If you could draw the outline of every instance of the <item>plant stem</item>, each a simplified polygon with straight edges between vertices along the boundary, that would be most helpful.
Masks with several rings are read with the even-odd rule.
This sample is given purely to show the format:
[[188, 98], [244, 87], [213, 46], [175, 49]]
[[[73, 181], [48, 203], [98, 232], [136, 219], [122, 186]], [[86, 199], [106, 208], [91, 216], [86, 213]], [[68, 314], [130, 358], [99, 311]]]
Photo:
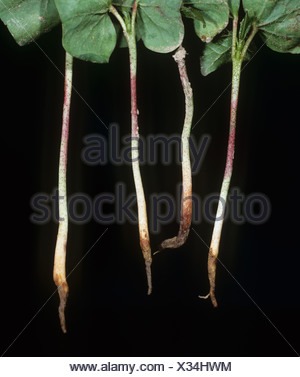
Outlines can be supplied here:
[[63, 332], [66, 333], [65, 310], [69, 290], [66, 278], [66, 250], [68, 231], [68, 221], [67, 198], [66, 178], [67, 164], [68, 139], [69, 135], [69, 120], [71, 99], [72, 85], [73, 58], [70, 54], [66, 53], [65, 70], [65, 87], [62, 128], [60, 151], [58, 189], [59, 195], [61, 199], [59, 202], [59, 224], [55, 252], [54, 263], [53, 278], [58, 290], [60, 301], [59, 310], [58, 308], [61, 327]]
[[193, 116], [194, 107], [193, 102], [193, 94], [190, 82], [189, 81], [186, 69], [185, 61], [186, 51], [182, 46], [180, 46], [173, 57], [178, 65], [179, 72], [181, 81], [185, 96], [185, 117], [183, 129], [181, 137], [182, 147], [182, 187], [181, 210], [181, 218], [179, 231], [177, 236], [163, 241], [159, 247], [159, 250], [155, 254], [167, 248], [177, 248], [181, 246], [185, 243], [189, 233], [192, 216], [192, 180], [189, 147], [189, 140]]
[[152, 291], [152, 287], [151, 268], [152, 260], [150, 243], [148, 225], [146, 204], [142, 180], [141, 178], [139, 162], [139, 131], [138, 120], [137, 97], [136, 85], [137, 65], [137, 53], [135, 31], [135, 24], [138, 2], [135, 1], [132, 12], [130, 30], [128, 30], [124, 21], [116, 9], [112, 5], [110, 8], [111, 13], [117, 18], [120, 23], [123, 30], [123, 33], [127, 41], [129, 50], [130, 68], [131, 105], [131, 149], [132, 167], [136, 192], [137, 200], [138, 214], [139, 228], [140, 244], [144, 258], [148, 285], [148, 295], [150, 295]]
[[238, 16], [234, 16], [233, 23], [233, 28], [232, 45], [232, 54], [231, 52], [232, 59], [234, 59], [236, 52], [237, 43], [237, 39], [238, 21]]
[[241, 70], [242, 60], [234, 58], [233, 62], [232, 77], [231, 106], [230, 123], [228, 144], [227, 153], [226, 165], [217, 211], [209, 252], [208, 261], [208, 275], [210, 283], [210, 293], [209, 293], [213, 306], [217, 308], [217, 302], [215, 296], [215, 287], [216, 265], [219, 249], [220, 239], [223, 225], [226, 203], [228, 193], [232, 174], [235, 148], [236, 120], [238, 101], [239, 87]]
[[[213, 306], [217, 308], [217, 302], [215, 296], [216, 261], [218, 257], [220, 240], [223, 224], [227, 198], [232, 174], [235, 148], [236, 122], [241, 71], [242, 64], [248, 49], [253, 39], [257, 32], [257, 28], [254, 22], [252, 30], [241, 52], [237, 45], [237, 24], [238, 20], [236, 16], [234, 19], [232, 45], [232, 60], [233, 64], [232, 69], [232, 80], [231, 103], [230, 123], [228, 144], [227, 151], [226, 167], [222, 184], [220, 196], [218, 204], [216, 217], [213, 230], [212, 238], [209, 250], [208, 263], [208, 274], [210, 285], [210, 292], [206, 297], [198, 296], [201, 298], [207, 298], [210, 296]], [[238, 41], [238, 46], [242, 46], [241, 41]]]

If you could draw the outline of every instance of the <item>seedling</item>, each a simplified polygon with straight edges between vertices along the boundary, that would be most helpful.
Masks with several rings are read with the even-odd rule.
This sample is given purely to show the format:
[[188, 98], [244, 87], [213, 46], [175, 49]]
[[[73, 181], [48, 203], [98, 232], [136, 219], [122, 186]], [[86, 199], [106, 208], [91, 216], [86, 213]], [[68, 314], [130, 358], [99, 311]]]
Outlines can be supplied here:
[[186, 50], [181, 46], [177, 51], [173, 57], [178, 66], [181, 81], [185, 97], [185, 117], [183, 129], [181, 137], [182, 169], [182, 186], [181, 209], [181, 216], [179, 232], [177, 236], [163, 241], [159, 247], [159, 250], [155, 254], [160, 252], [168, 248], [178, 248], [184, 244], [188, 238], [192, 217], [192, 179], [189, 146], [189, 141], [194, 109], [192, 88], [188, 78], [185, 62]]
[[240, 4], [240, 0], [233, 0], [228, 1], [231, 13], [233, 17], [233, 25], [232, 32], [221, 35], [219, 39], [206, 45], [204, 51], [201, 61], [201, 69], [204, 76], [214, 71], [222, 64], [231, 60], [232, 62], [232, 81], [229, 134], [227, 153], [226, 164], [217, 211], [209, 252], [208, 261], [208, 274], [210, 285], [210, 291], [208, 295], [200, 298], [211, 298], [213, 306], [217, 306], [215, 295], [216, 262], [218, 257], [220, 241], [224, 218], [226, 202], [232, 174], [235, 149], [236, 126], [240, 80], [242, 64], [245, 59], [249, 59], [252, 55], [249, 49], [256, 34], [260, 33], [266, 45], [275, 51], [281, 52], [300, 53], [300, 4], [298, 0], [283, 1], [265, 0], [243, 0], [244, 13], [244, 17], [239, 26]]
[[151, 266], [152, 260], [148, 224], [146, 204], [142, 180], [140, 172], [139, 161], [139, 130], [138, 119], [137, 96], [136, 86], [137, 64], [136, 31], [135, 32], [138, 1], [135, 0], [131, 13], [127, 9], [123, 9], [124, 20], [113, 5], [110, 6], [109, 10], [116, 18], [120, 24], [129, 49], [130, 71], [131, 104], [131, 152], [132, 167], [137, 199], [138, 210], [139, 228], [140, 244], [145, 262], [146, 272], [148, 284], [148, 295], [150, 295], [152, 291]]
[[[185, 95], [185, 119], [181, 138], [182, 146], [182, 190], [180, 224], [179, 232], [177, 236], [163, 241], [154, 255], [168, 248], [178, 248], [184, 244], [188, 238], [192, 217], [192, 181], [189, 150], [189, 140], [191, 129], [194, 109], [192, 89], [188, 77], [185, 65], [185, 50], [181, 49], [173, 56], [178, 65], [180, 77]], [[196, 1], [183, 0], [181, 7], [181, 11], [184, 16], [193, 20], [196, 34], [205, 42], [209, 42], [228, 25], [228, 21], [229, 9], [226, 1], [222, 0], [210, 1], [212, 0]]]

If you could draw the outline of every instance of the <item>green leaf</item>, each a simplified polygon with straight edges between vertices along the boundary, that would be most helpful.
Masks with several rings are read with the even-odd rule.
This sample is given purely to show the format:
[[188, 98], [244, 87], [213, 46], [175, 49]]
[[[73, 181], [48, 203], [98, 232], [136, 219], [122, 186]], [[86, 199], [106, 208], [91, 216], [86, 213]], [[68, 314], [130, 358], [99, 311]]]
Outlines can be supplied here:
[[240, 5], [240, 0], [228, 0], [229, 9], [230, 9], [232, 15], [234, 16], [238, 16]]
[[170, 52], [176, 49], [182, 42], [184, 34], [184, 28], [180, 12], [182, 0], [142, 0], [139, 4], [137, 21], [142, 40], [147, 48], [155, 52], [166, 53]]
[[0, 18], [7, 26], [10, 32], [18, 44], [21, 46], [31, 42], [37, 38], [42, 34], [49, 31], [60, 22], [59, 16], [53, 0], [0, 0]]
[[[201, 72], [204, 77], [218, 69], [222, 65], [232, 61], [232, 32], [231, 32], [224, 35], [219, 36], [216, 40], [205, 45], [202, 56], [200, 60], [201, 68]], [[255, 45], [252, 45], [252, 48], [248, 50], [245, 56], [244, 61], [246, 61], [250, 59], [256, 51]]]
[[200, 21], [202, 22], [204, 27], [206, 27], [206, 24], [202, 14], [200, 10], [197, 9], [192, 7], [182, 6], [181, 9], [182, 14], [187, 18], [189, 18]]
[[113, 0], [112, 3], [115, 7], [120, 7], [124, 8], [128, 10], [132, 9], [134, 4], [135, 0]]
[[243, 0], [244, 8], [248, 11], [250, 16], [253, 15], [257, 23], [257, 27], [261, 30], [263, 39], [268, 47], [275, 51], [280, 52], [300, 53], [300, 0], [259, 0], [261, 1], [255, 0]]
[[63, 45], [66, 51], [73, 56], [80, 59], [98, 63], [107, 63], [116, 45], [117, 35], [115, 28], [108, 13], [107, 13], [112, 0], [55, 0], [63, 25]]
[[195, 29], [196, 33], [203, 42], [209, 43], [215, 36], [223, 31], [226, 27], [228, 23], [229, 19], [229, 9], [228, 5], [227, 0], [184, 0], [184, 4], [190, 4], [195, 8], [200, 10], [205, 22], [205, 26], [202, 21], [196, 20], [194, 22]]
[[255, 19], [258, 21], [261, 19], [262, 20], [266, 18], [271, 12], [275, 6], [278, 1], [279, 0], [242, 0], [243, 2], [243, 6], [245, 11], [248, 12], [250, 18]]
[[223, 64], [227, 63], [231, 61], [232, 34], [225, 37], [221, 37], [216, 41], [211, 42], [205, 45], [202, 56], [200, 60], [201, 67], [201, 71], [202, 75], [206, 76], [213, 72], [217, 69]]

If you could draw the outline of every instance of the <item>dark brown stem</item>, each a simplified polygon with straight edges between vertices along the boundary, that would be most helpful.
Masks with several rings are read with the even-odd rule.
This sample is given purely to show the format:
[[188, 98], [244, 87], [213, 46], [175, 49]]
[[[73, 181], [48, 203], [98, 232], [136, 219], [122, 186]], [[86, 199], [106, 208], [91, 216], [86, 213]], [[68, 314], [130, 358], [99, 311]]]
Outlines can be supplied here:
[[167, 248], [178, 248], [184, 244], [188, 238], [192, 217], [192, 180], [189, 147], [189, 140], [192, 122], [194, 108], [193, 105], [193, 92], [188, 77], [185, 63], [186, 51], [182, 46], [180, 46], [173, 57], [178, 65], [179, 72], [181, 81], [185, 96], [185, 119], [181, 138], [182, 146], [182, 187], [181, 210], [181, 217], [179, 231], [177, 236], [163, 241], [159, 247], [159, 249], [155, 254], [162, 251]]

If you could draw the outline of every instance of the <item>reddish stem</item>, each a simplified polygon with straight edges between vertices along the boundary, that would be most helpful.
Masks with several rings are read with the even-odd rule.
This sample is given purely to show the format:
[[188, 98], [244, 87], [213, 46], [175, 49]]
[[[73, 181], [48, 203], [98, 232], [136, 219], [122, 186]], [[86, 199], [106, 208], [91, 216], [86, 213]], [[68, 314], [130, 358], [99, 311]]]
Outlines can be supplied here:
[[136, 83], [137, 63], [137, 55], [135, 29], [135, 25], [138, 1], [135, 1], [132, 10], [130, 30], [117, 10], [112, 4], [110, 7], [110, 11], [117, 19], [122, 27], [123, 33], [128, 43], [130, 63], [130, 77], [131, 99], [131, 149], [132, 167], [137, 198], [138, 216], [139, 228], [140, 244], [144, 258], [148, 285], [148, 294], [150, 295], [152, 291], [152, 287], [151, 268], [152, 260], [150, 243], [148, 225], [146, 204], [142, 180], [141, 178], [139, 162], [139, 133], [138, 120], [137, 97]]
[[239, 59], [233, 59], [233, 67], [231, 100], [230, 123], [228, 143], [226, 164], [217, 211], [208, 258], [208, 275], [210, 283], [210, 291], [209, 295], [211, 299], [213, 306], [217, 308], [217, 302], [215, 296], [216, 261], [218, 257], [220, 241], [224, 218], [227, 197], [229, 189], [232, 173], [235, 148], [236, 122], [239, 88], [242, 61]]
[[55, 283], [57, 287], [60, 299], [59, 311], [59, 315], [62, 331], [66, 334], [65, 309], [69, 290], [66, 278], [66, 251], [68, 231], [68, 221], [67, 198], [66, 178], [67, 164], [68, 141], [69, 135], [69, 120], [71, 100], [72, 84], [72, 78], [73, 60], [72, 56], [66, 53], [65, 84], [65, 88], [63, 112], [62, 130], [60, 151], [59, 170], [58, 189], [61, 199], [59, 202], [59, 225], [55, 251], [53, 277]]

